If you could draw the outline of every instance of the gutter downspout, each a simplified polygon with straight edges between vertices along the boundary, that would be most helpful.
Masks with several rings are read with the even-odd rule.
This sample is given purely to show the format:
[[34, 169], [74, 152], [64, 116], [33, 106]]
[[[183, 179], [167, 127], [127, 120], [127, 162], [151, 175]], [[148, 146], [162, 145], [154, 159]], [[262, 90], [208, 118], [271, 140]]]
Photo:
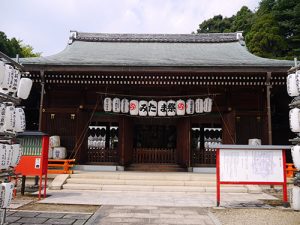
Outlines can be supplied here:
[[42, 131], [42, 119], [43, 109], [44, 95], [45, 85], [45, 81], [44, 70], [42, 70], [40, 71], [41, 83], [41, 93], [40, 100], [39, 115], [39, 126], [38, 130], [41, 131]]
[[271, 145], [272, 143], [272, 129], [271, 112], [271, 106], [270, 97], [272, 85], [271, 84], [271, 72], [267, 72], [266, 84], [267, 104], [267, 109], [268, 125], [268, 144]]

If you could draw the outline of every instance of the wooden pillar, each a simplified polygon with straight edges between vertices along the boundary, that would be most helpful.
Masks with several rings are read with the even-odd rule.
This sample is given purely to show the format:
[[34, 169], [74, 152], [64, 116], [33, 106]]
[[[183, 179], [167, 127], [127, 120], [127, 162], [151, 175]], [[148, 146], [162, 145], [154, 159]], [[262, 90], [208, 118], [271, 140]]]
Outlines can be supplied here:
[[178, 120], [177, 129], [177, 149], [176, 147], [177, 153], [177, 161], [181, 166], [185, 167], [189, 167], [191, 166], [190, 157], [190, 118], [186, 117], [185, 118], [181, 118]]
[[41, 93], [40, 98], [39, 115], [39, 131], [42, 131], [43, 127], [42, 125], [43, 119], [43, 108], [44, 100], [45, 84], [45, 80], [44, 71], [42, 70], [40, 71], [41, 85]]
[[133, 155], [133, 122], [131, 118], [124, 116], [120, 118], [119, 123], [119, 164], [123, 166], [126, 166], [132, 163]]
[[75, 146], [75, 149], [79, 148], [78, 149], [78, 151], [76, 155], [76, 162], [83, 163], [87, 162], [87, 134], [88, 130], [87, 126], [89, 126], [89, 121], [90, 113], [82, 109], [80, 110], [79, 110], [76, 116], [77, 116], [77, 124], [76, 137], [75, 141], [80, 140], [77, 145], [81, 145], [79, 146]]
[[267, 116], [268, 126], [267, 124], [268, 130], [268, 144], [271, 145], [272, 143], [272, 128], [271, 111], [271, 104], [270, 100], [271, 90], [272, 87], [270, 82], [271, 78], [271, 72], [269, 72], [267, 73], [266, 86], [266, 94], [267, 112]]
[[225, 144], [235, 144], [236, 142], [236, 114], [235, 110], [231, 110], [231, 111], [224, 113], [223, 116], [222, 133], [223, 133], [222, 138], [222, 143]]

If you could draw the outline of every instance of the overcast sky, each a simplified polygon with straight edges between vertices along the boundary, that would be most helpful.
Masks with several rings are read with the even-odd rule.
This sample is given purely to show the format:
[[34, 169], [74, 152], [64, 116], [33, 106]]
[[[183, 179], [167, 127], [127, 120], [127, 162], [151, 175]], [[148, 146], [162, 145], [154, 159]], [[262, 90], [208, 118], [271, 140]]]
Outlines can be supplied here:
[[63, 50], [67, 43], [70, 30], [86, 32], [127, 33], [190, 33], [197, 30], [198, 26], [203, 20], [208, 19], [215, 15], [221, 14], [228, 17], [232, 16], [244, 5], [248, 6], [251, 10], [255, 10], [258, 6], [260, 0], [1, 0], [0, 9], [0, 31], [4, 31], [9, 38], [15, 37], [34, 47], [34, 52], [42, 52], [43, 56], [54, 54]]

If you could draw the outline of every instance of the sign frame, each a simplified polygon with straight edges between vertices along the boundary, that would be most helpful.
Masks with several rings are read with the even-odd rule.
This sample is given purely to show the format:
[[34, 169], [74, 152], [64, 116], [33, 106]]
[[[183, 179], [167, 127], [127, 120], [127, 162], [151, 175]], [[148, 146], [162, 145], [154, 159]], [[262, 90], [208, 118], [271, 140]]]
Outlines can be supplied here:
[[[217, 185], [216, 189], [216, 193], [217, 207], [221, 206], [220, 205], [221, 195], [221, 191], [220, 189], [221, 185], [233, 184], [236, 185], [281, 185], [283, 189], [283, 204], [286, 208], [288, 206], [287, 189], [287, 184], [285, 168], [286, 168], [286, 151], [287, 149], [291, 149], [291, 146], [285, 146], [263, 145], [259, 145], [255, 146], [247, 145], [211, 145], [208, 147], [216, 149], [216, 185]], [[282, 170], [283, 176], [283, 182], [274, 182], [268, 181], [264, 182], [260, 181], [221, 181], [220, 176], [220, 151], [223, 150], [237, 150], [235, 151], [244, 150], [274, 150], [281, 151], [282, 153], [282, 158], [283, 166]]]

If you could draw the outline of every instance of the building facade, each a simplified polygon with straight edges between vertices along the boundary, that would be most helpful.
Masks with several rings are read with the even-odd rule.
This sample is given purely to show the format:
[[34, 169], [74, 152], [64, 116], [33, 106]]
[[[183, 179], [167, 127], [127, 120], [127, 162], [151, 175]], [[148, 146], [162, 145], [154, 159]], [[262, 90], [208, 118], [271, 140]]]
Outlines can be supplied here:
[[[51, 135], [59, 135], [63, 146], [67, 147], [69, 157], [74, 158], [81, 164], [113, 164], [127, 167], [133, 164], [177, 164], [184, 168], [199, 166], [210, 167], [215, 165], [215, 151], [207, 147], [208, 143], [239, 144], [247, 144], [250, 138], [260, 138], [263, 144], [288, 144], [288, 97], [285, 90], [286, 80], [286, 72], [292, 65], [292, 61], [266, 59], [255, 56], [248, 52], [240, 33], [204, 34], [111, 34], [72, 32], [68, 46], [60, 53], [46, 57], [20, 59], [35, 83], [33, 93], [26, 109], [31, 120], [32, 130], [38, 127]], [[170, 101], [184, 100], [184, 108], [189, 100], [209, 99], [213, 100], [211, 110], [199, 112], [160, 116], [150, 116], [149, 103], [159, 104]], [[136, 100], [138, 108], [147, 103], [146, 115], [110, 110], [105, 108], [105, 98], [118, 99]]]

